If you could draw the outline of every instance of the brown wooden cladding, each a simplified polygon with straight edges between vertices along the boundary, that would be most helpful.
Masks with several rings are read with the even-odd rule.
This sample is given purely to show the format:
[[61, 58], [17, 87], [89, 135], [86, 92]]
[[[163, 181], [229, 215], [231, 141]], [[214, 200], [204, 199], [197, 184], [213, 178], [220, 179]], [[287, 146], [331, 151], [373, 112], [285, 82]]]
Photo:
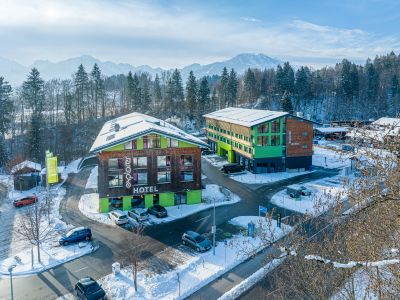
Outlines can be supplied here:
[[312, 123], [293, 118], [288, 117], [286, 121], [286, 157], [312, 156], [313, 140], [313, 128]]
[[[98, 190], [100, 197], [109, 197], [131, 195], [132, 193], [132, 188], [129, 189], [125, 187], [125, 175], [124, 177], [124, 187], [118, 187], [108, 188], [108, 158], [142, 157], [145, 156], [149, 159], [147, 161], [148, 183], [144, 186], [156, 186], [159, 193], [166, 192], [177, 192], [186, 190], [201, 189], [201, 149], [196, 147], [191, 148], [177, 148], [155, 149], [133, 150], [118, 151], [102, 152], [98, 154], [99, 161], [98, 180], [99, 181]], [[171, 167], [167, 167], [167, 169], [171, 170], [171, 183], [167, 183], [157, 184], [157, 172], [166, 169], [165, 167], [157, 168], [157, 156], [165, 156], [171, 156]], [[180, 182], [180, 172], [185, 170], [193, 170], [193, 181], [187, 182]], [[193, 155], [193, 166], [180, 166], [180, 155]], [[144, 185], [136, 185], [139, 187]]]
[[250, 140], [251, 134], [251, 128], [223, 121], [221, 121], [213, 119], [206, 118], [207, 123], [220, 128], [231, 131], [238, 134], [249, 137]]

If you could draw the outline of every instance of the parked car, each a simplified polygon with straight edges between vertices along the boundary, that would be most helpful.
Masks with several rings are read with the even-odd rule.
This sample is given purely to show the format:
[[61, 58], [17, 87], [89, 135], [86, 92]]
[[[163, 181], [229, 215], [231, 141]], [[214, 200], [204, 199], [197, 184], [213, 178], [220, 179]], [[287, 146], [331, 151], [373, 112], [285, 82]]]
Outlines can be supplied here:
[[296, 198], [300, 196], [309, 196], [311, 195], [311, 191], [306, 188], [305, 186], [293, 185], [288, 187], [287, 188], [287, 194], [292, 198]]
[[59, 240], [59, 244], [65, 246], [71, 243], [74, 243], [82, 241], [87, 241], [91, 240], [92, 236], [91, 229], [86, 227], [77, 227], [68, 231], [66, 235], [62, 236]]
[[167, 211], [163, 206], [159, 205], [155, 205], [148, 208], [148, 213], [157, 217], [157, 218], [161, 218], [169, 216]]
[[128, 216], [134, 219], [138, 222], [143, 222], [148, 220], [149, 218], [149, 216], [147, 210], [143, 208], [137, 208], [133, 209], [128, 212]]
[[214, 152], [211, 150], [204, 150], [200, 153], [203, 155], [211, 155], [215, 153], [216, 152]]
[[354, 152], [354, 146], [347, 144], [343, 144], [341, 148], [342, 150], [343, 151]]
[[226, 164], [222, 166], [222, 171], [226, 174], [241, 172], [245, 169], [240, 165], [235, 163], [229, 163], [231, 164]]
[[32, 204], [37, 202], [38, 199], [37, 199], [36, 195], [31, 195], [33, 196], [26, 196], [16, 199], [13, 201], [13, 205], [16, 207], [21, 207]]
[[116, 225], [121, 225], [129, 222], [129, 220], [127, 214], [124, 212], [119, 210], [116, 210], [109, 212], [109, 216], [111, 220], [115, 222]]
[[103, 289], [93, 278], [89, 277], [84, 277], [77, 282], [74, 289], [77, 299], [88, 300], [100, 300], [107, 299], [105, 291]]
[[193, 231], [186, 231], [182, 236], [182, 244], [188, 246], [192, 248], [198, 252], [203, 252], [207, 251], [211, 249], [211, 242], [207, 239], [202, 236], [198, 233]]

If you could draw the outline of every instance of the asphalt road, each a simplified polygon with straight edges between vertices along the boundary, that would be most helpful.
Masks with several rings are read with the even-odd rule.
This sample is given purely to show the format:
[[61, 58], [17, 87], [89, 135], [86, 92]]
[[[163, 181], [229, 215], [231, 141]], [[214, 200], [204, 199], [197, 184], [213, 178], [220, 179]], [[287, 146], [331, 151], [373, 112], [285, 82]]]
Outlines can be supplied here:
[[[85, 191], [85, 185], [90, 172], [90, 168], [86, 168], [77, 174], [70, 174], [64, 186], [68, 191], [60, 206], [61, 214], [66, 222], [78, 226], [90, 226], [95, 240], [101, 247], [94, 253], [64, 264], [58, 267], [50, 269], [36, 276], [14, 278], [14, 299], [54, 299], [60, 296], [71, 292], [76, 281], [80, 278], [87, 275], [98, 278], [111, 273], [111, 264], [116, 261], [126, 263], [127, 241], [132, 235], [132, 233], [116, 226], [108, 226], [89, 219], [80, 213], [78, 206], [79, 198]], [[315, 172], [275, 183], [267, 184], [256, 189], [235, 181], [224, 175], [218, 170], [203, 159], [202, 169], [208, 181], [225, 187], [238, 195], [243, 200], [233, 205], [221, 206], [216, 208], [216, 221], [217, 227], [228, 230], [227, 221], [237, 216], [246, 215], [254, 215], [258, 213], [258, 205], [264, 205], [270, 209], [274, 207], [281, 213], [283, 217], [294, 214], [289, 210], [278, 208], [268, 202], [271, 196], [289, 184], [309, 181], [336, 175], [338, 171], [321, 169]], [[150, 245], [144, 259], [148, 259], [160, 252], [179, 245], [182, 233], [187, 230], [193, 230], [203, 233], [210, 232], [212, 223], [212, 208], [170, 223], [150, 226], [146, 230], [146, 238]], [[8, 278], [1, 278], [0, 283], [0, 299], [9, 299], [9, 282]], [[160, 270], [165, 271], [165, 264], [170, 268], [175, 267], [168, 261], [160, 261]]]

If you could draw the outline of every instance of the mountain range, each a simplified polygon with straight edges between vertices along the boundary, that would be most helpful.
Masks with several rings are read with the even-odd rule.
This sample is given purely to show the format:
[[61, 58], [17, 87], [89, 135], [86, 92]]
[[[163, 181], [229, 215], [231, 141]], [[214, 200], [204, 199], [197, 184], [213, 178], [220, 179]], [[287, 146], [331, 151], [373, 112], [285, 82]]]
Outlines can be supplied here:
[[[126, 63], [116, 63], [109, 61], [102, 61], [89, 55], [82, 55], [82, 56], [71, 58], [57, 62], [53, 62], [46, 60], [38, 60], [29, 66], [25, 66], [14, 61], [0, 57], [0, 76], [4, 76], [5, 80], [16, 86], [20, 85], [25, 79], [31, 68], [35, 67], [38, 69], [43, 79], [48, 80], [55, 78], [59, 78], [63, 79], [70, 78], [73, 73], [75, 73], [80, 63], [84, 66], [87, 72], [90, 72], [94, 64], [97, 63], [101, 70], [102, 74], [109, 76], [121, 74], [126, 74], [130, 71], [133, 72], [147, 72], [153, 77], [157, 74], [161, 74], [166, 69], [158, 68], [153, 68], [147, 65], [138, 66], [136, 67]], [[232, 67], [239, 74], [243, 74], [249, 68], [253, 68], [264, 69], [275, 68], [283, 62], [263, 54], [243, 53], [227, 60], [204, 65], [198, 64], [197, 63], [186, 66], [180, 70], [185, 82], [191, 70], [197, 78], [208, 75], [220, 75], [222, 71], [223, 67], [227, 67], [229, 71]]]

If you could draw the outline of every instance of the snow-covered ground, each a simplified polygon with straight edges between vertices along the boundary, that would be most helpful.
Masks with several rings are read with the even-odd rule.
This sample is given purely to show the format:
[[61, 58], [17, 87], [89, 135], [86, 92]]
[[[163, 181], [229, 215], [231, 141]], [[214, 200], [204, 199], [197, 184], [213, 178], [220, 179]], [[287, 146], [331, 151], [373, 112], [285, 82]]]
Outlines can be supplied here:
[[[215, 184], [208, 184], [202, 192], [203, 203], [187, 205], [179, 205], [170, 207], [166, 207], [169, 216], [165, 218], [157, 218], [151, 214], [147, 225], [169, 222], [182, 218], [203, 210], [208, 209], [214, 206], [214, 199], [215, 201], [215, 206], [228, 205], [236, 203], [240, 201], [240, 198], [235, 194]], [[99, 209], [99, 195], [96, 193], [82, 195], [79, 204], [79, 208], [82, 213], [89, 218], [102, 223], [113, 225], [113, 223], [109, 218], [107, 213], [98, 213]]]
[[[226, 244], [221, 242], [217, 243], [215, 257], [211, 250], [205, 253], [199, 254], [183, 246], [175, 250], [174, 256], [182, 256], [183, 263], [173, 270], [162, 274], [149, 274], [143, 271], [138, 273], [138, 292], [135, 293], [133, 285], [131, 268], [123, 268], [119, 275], [110, 274], [100, 280], [108, 294], [113, 299], [182, 299], [188, 296], [206, 284], [245, 260], [256, 251], [260, 251], [264, 248], [263, 239], [257, 237], [253, 238], [241, 235], [234, 235]], [[278, 239], [290, 230], [290, 227], [284, 225], [280, 228], [275, 227], [272, 221], [270, 230], [266, 231], [275, 233], [269, 237], [271, 241]], [[258, 216], [247, 216], [233, 219], [232, 223], [242, 226], [247, 226], [248, 221], [258, 222]], [[260, 226], [267, 226], [267, 222], [261, 220]], [[179, 291], [179, 281], [180, 283], [180, 294]], [[263, 229], [258, 232], [264, 232]], [[245, 249], [249, 251], [242, 251]]]
[[49, 190], [53, 204], [49, 219], [52, 233], [41, 245], [41, 252], [42, 264], [37, 264], [37, 252], [34, 246], [34, 259], [36, 263], [32, 267], [31, 262], [31, 253], [32, 245], [17, 233], [18, 225], [29, 207], [17, 208], [13, 207], [12, 203], [14, 199], [23, 196], [35, 194], [38, 196], [39, 202], [42, 202], [47, 194], [46, 189], [42, 186], [26, 191], [15, 191], [13, 188], [13, 181], [12, 176], [1, 176], [0, 181], [8, 187], [8, 195], [0, 204], [0, 221], [2, 226], [0, 226], [0, 274], [8, 274], [7, 268], [16, 261], [14, 257], [18, 257], [14, 273], [16, 276], [39, 272], [92, 251], [91, 246], [86, 245], [81, 248], [77, 246], [59, 247], [57, 242], [61, 234], [72, 228], [71, 226], [62, 221], [59, 212], [60, 203], [66, 192], [62, 185], [69, 173], [76, 173], [80, 158], [65, 167], [62, 173], [63, 182], [59, 184], [51, 186]]
[[96, 166], [92, 169], [85, 187], [87, 189], [97, 189], [98, 187], [98, 166]]
[[271, 203], [284, 208], [302, 213], [315, 214], [319, 214], [326, 210], [339, 199], [340, 201], [344, 200], [346, 196], [344, 188], [342, 184], [343, 177], [339, 175], [331, 178], [322, 179], [303, 184], [307, 189], [311, 191], [311, 196], [302, 196], [298, 199], [292, 198], [287, 194], [287, 190], [285, 189], [275, 194], [271, 199]]
[[228, 163], [228, 162], [226, 159], [226, 158], [218, 156], [217, 154], [212, 154], [210, 155], [206, 155], [202, 156], [202, 158], [209, 162], [209, 163], [215, 167], [220, 168], [224, 165]]
[[368, 285], [371, 280], [370, 280], [369, 276], [365, 270], [361, 269], [353, 273], [353, 278], [344, 284], [343, 288], [332, 297], [331, 296], [330, 300], [345, 300], [349, 299], [362, 300], [368, 299], [369, 300], [375, 300], [379, 299]]
[[230, 175], [230, 179], [231, 178], [236, 181], [243, 183], [252, 184], [257, 184], [270, 183], [279, 181], [311, 173], [311, 171], [297, 172], [284, 172], [268, 173], [254, 174], [246, 170], [244, 174], [233, 175], [235, 174]]
[[334, 145], [330, 145], [322, 147], [314, 144], [314, 153], [312, 159], [312, 165], [327, 168], [342, 168], [348, 166], [352, 163], [350, 162], [349, 158], [352, 154], [350, 152], [342, 153], [343, 152], [338, 152]]

